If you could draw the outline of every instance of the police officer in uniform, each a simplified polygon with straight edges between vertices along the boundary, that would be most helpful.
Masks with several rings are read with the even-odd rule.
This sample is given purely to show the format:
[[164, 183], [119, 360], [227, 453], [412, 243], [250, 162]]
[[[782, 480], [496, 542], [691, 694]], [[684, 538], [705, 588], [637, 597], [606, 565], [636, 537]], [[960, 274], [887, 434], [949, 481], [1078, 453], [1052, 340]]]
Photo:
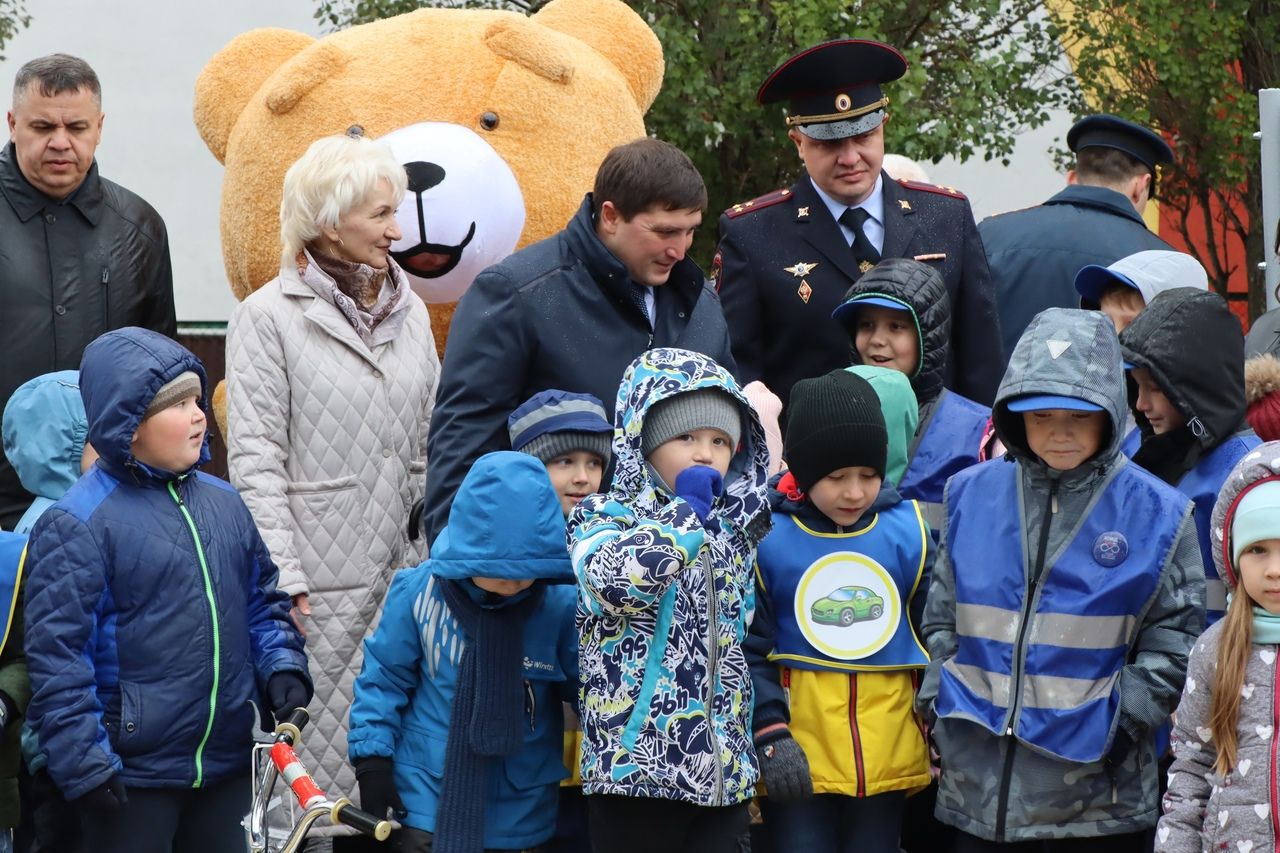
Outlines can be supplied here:
[[1069, 148], [1077, 155], [1076, 168], [1067, 174], [1068, 186], [1039, 206], [986, 218], [979, 226], [995, 287], [1005, 354], [1010, 352], [1033, 317], [1048, 307], [1080, 308], [1080, 298], [1073, 284], [1078, 271], [1089, 264], [1107, 266], [1122, 258], [1147, 249], [1171, 250], [1171, 246], [1148, 229], [1141, 214], [1155, 189], [1156, 166], [1173, 162], [1172, 151], [1159, 134], [1111, 115], [1092, 115], [1077, 122], [1066, 135]]
[[742, 382], [761, 380], [786, 402], [793, 382], [849, 365], [849, 335], [830, 316], [852, 284], [883, 257], [910, 257], [935, 267], [946, 282], [953, 318], [945, 385], [966, 396], [989, 405], [1004, 368], [988, 266], [967, 198], [957, 191], [924, 183], [895, 180], [881, 169], [888, 102], [880, 85], [901, 78], [908, 66], [896, 49], [876, 41], [844, 39], [821, 44], [794, 55], [772, 72], [756, 94], [759, 103], [789, 102], [788, 131], [807, 173], [792, 186], [731, 207], [720, 219], [721, 240], [713, 268]]

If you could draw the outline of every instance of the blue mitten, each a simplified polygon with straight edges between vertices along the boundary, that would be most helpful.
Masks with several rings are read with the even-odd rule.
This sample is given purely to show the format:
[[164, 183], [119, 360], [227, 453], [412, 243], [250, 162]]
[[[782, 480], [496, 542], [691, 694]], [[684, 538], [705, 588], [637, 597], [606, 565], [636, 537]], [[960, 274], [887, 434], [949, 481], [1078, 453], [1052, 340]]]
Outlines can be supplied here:
[[717, 470], [708, 466], [695, 465], [685, 469], [678, 474], [674, 485], [675, 494], [689, 504], [704, 526], [708, 522], [713, 501], [723, 493], [723, 479]]

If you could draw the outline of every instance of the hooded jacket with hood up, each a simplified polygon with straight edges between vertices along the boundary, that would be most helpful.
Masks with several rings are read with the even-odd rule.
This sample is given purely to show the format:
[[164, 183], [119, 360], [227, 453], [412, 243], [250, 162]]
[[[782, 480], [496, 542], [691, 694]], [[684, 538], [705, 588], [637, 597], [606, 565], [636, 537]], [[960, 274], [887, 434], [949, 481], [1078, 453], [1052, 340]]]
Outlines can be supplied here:
[[[613, 451], [616, 467], [609, 493], [584, 498], [568, 519], [568, 538], [579, 589], [577, 617], [580, 638], [581, 714], [583, 733], [582, 778], [585, 793], [671, 799], [703, 806], [730, 806], [750, 798], [758, 775], [750, 728], [752, 701], [751, 677], [741, 647], [754, 606], [755, 546], [770, 529], [766, 485], [768, 459], [763, 428], [731, 374], [707, 357], [686, 350], [659, 348], [643, 353], [627, 369], [618, 392]], [[690, 505], [663, 485], [640, 452], [645, 416], [654, 404], [677, 394], [703, 388], [720, 389], [740, 402], [743, 422], [742, 444], [731, 461], [722, 492], [705, 527]]]
[[[935, 485], [925, 488], [901, 484], [902, 497], [935, 504], [941, 502], [943, 485], [947, 477], [976, 463], [988, 414], [983, 406], [943, 387], [951, 323], [951, 311], [945, 283], [935, 269], [921, 262], [905, 258], [889, 258], [880, 262], [849, 289], [845, 302], [836, 312], [844, 324], [851, 342], [851, 359], [856, 365], [864, 362], [853, 344], [857, 329], [857, 310], [850, 306], [851, 301], [873, 296], [885, 297], [902, 305], [912, 316], [919, 342], [917, 370], [909, 378], [919, 404], [919, 419], [915, 436], [909, 447], [907, 467], [909, 471], [930, 430], [942, 428], [954, 434], [958, 446], [940, 447], [931, 446], [928, 459], [922, 458], [918, 463], [937, 468], [906, 479], [914, 481], [924, 479]], [[935, 415], [947, 411], [951, 424], [935, 423]], [[926, 516], [931, 522], [937, 520], [926, 506]]]
[[[450, 731], [467, 725], [452, 718], [464, 648], [472, 641], [450, 610], [440, 586], [442, 580], [463, 580], [476, 601], [485, 597], [467, 578], [568, 580], [571, 575], [560, 506], [541, 462], [529, 456], [508, 451], [486, 454], [471, 468], [451, 507], [450, 522], [436, 542], [430, 559], [418, 566], [395, 573], [378, 628], [365, 643], [364, 667], [355, 683], [348, 742], [351, 761], [373, 756], [392, 758], [396, 788], [408, 812], [405, 824], [427, 832], [436, 831]], [[523, 745], [514, 753], [489, 759], [484, 810], [484, 849], [521, 850], [547, 842], [555, 830], [559, 781], [568, 774], [562, 763], [562, 699], [577, 692], [577, 640], [574, 618], [576, 596], [572, 586], [552, 582], [524, 621], [522, 647], [525, 696]], [[523, 592], [485, 607], [501, 608], [523, 596]]]
[[1119, 336], [1124, 359], [1136, 367], [1146, 368], [1185, 420], [1184, 426], [1157, 436], [1144, 414], [1136, 409], [1137, 387], [1131, 376], [1127, 378], [1129, 400], [1142, 440], [1132, 460], [1186, 494], [1195, 504], [1195, 520], [1206, 573], [1206, 606], [1212, 622], [1226, 610], [1226, 592], [1215, 568], [1210, 538], [1210, 520], [1221, 484], [1238, 460], [1261, 442], [1246, 422], [1247, 403], [1244, 382], [1243, 337], [1238, 320], [1218, 294], [1191, 288], [1176, 288], [1159, 293]]
[[[1274, 851], [1280, 838], [1280, 758], [1276, 750], [1276, 704], [1280, 682], [1280, 646], [1254, 641], [1248, 649], [1243, 682], [1249, 692], [1238, 705], [1236, 763], [1225, 776], [1214, 769], [1218, 754], [1210, 732], [1213, 688], [1224, 623], [1218, 622], [1203, 633], [1191, 653], [1184, 693], [1176, 713], [1172, 744], [1175, 757], [1156, 837], [1156, 853], [1198, 853], [1203, 850]], [[1230, 540], [1235, 510], [1243, 495], [1258, 484], [1280, 480], [1280, 442], [1268, 442], [1246, 455], [1234, 468], [1223, 486], [1212, 515], [1212, 551], [1218, 573], [1234, 589], [1238, 583], [1238, 569], [1226, 560], [1235, 547]]]
[[[955, 656], [960, 643], [957, 627], [956, 572], [999, 572], [1006, 578], [1023, 577], [1022, 606], [1038, 607], [1056, 585], [1055, 565], [1093, 511], [1101, 495], [1127, 461], [1118, 449], [1126, 409], [1119, 349], [1111, 323], [1100, 313], [1054, 308], [1038, 315], [1017, 345], [997, 396], [994, 412], [996, 431], [1009, 450], [1004, 460], [984, 463], [950, 480], [946, 500], [947, 519], [925, 611], [923, 631], [931, 658], [917, 701], [921, 711], [932, 715], [942, 669]], [[997, 736], [980, 724], [959, 716], [939, 718], [932, 733], [943, 761], [937, 799], [938, 819], [972, 835], [999, 842], [1125, 834], [1152, 827], [1158, 817], [1157, 764], [1152, 731], [1167, 719], [1182, 686], [1188, 651], [1202, 628], [1203, 572], [1189, 501], [1144, 472], [1135, 470], [1149, 491], [1185, 509], [1181, 518], [1161, 521], [1176, 528], [1146, 606], [1126, 615], [1126, 660], [1110, 689], [1118, 691], [1118, 712], [1102, 752], [1114, 749], [1120, 729], [1134, 745], [1091, 762], [1068, 761], [1029, 747], [1015, 737]], [[957, 533], [950, 528], [957, 511], [951, 498], [960, 478], [979, 477], [1001, 465], [1016, 465], [1023, 566], [953, 565], [951, 554]], [[1100, 451], [1070, 472], [1053, 470], [1031, 452], [1021, 414], [1008, 411], [1008, 401], [1031, 393], [1076, 397], [1102, 407], [1109, 421]], [[1026, 678], [1029, 638], [1019, 634], [1011, 646], [1013, 684]], [[1080, 651], [1082, 679], [1095, 664], [1087, 651]], [[990, 515], [986, 502], [965, 517]], [[1024, 609], [1021, 624], [1033, 624]]]
[[[255, 704], [263, 710], [266, 683], [276, 672], [295, 671], [310, 685], [302, 638], [289, 620], [287, 596], [275, 587], [278, 573], [243, 501], [228, 483], [193, 469], [177, 473], [150, 467], [133, 457], [132, 439], [158, 389], [187, 370], [200, 376], [202, 408], [208, 391], [203, 366], [189, 351], [159, 333], [133, 327], [104, 334], [87, 347], [81, 369], [81, 389], [89, 424], [89, 440], [101, 456], [93, 468], [38, 520], [31, 534], [25, 640], [33, 694], [28, 716], [48, 757], [48, 771], [67, 799], [76, 799], [118, 774], [126, 787], [198, 788], [248, 771]], [[197, 466], [208, 459], [207, 435]]]
[[36, 498], [13, 530], [19, 533], [29, 533], [36, 519], [65, 493], [81, 476], [80, 466], [88, 427], [79, 385], [79, 373], [76, 369], [45, 374], [29, 380], [17, 389], [4, 407], [3, 436], [5, 455], [26, 490]]

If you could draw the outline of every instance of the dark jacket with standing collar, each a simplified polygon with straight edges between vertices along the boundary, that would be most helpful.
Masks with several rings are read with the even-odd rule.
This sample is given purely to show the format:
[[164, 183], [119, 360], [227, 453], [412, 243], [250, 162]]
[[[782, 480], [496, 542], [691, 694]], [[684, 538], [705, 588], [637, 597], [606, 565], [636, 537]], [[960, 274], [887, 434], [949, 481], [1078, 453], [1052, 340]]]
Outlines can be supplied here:
[[978, 227], [993, 278], [1005, 355], [1010, 355], [1019, 337], [1039, 311], [1050, 307], [1073, 308], [1080, 306], [1080, 298], [1074, 287], [1075, 274], [1084, 266], [1094, 264], [1106, 266], [1128, 255], [1145, 250], [1171, 250], [1171, 246], [1149, 230], [1131, 202], [1123, 194], [1105, 187], [1071, 184], [1039, 206], [988, 217]]
[[428, 473], [423, 527], [430, 542], [444, 525], [453, 496], [472, 463], [486, 452], [509, 448], [507, 418], [518, 405], [540, 390], [558, 389], [595, 395], [612, 411], [624, 370], [638, 354], [655, 347], [676, 347], [702, 353], [734, 372], [728, 333], [718, 300], [697, 265], [687, 257], [675, 265], [666, 284], [655, 288], [656, 321], [653, 329], [632, 297], [634, 286], [623, 263], [604, 246], [595, 232], [590, 194], [562, 232], [519, 251], [479, 275], [459, 303], [451, 325], [428, 443]]
[[[142, 326], [172, 337], [176, 332], [170, 259], [165, 226], [159, 214], [142, 198], [99, 175], [97, 164], [92, 165], [81, 186], [63, 201], [52, 200], [30, 184], [20, 172], [12, 142], [0, 149], [0, 302], [4, 311], [5, 355], [0, 362], [0, 409], [22, 382], [52, 371], [78, 368], [85, 345], [103, 332], [125, 326]], [[0, 525], [10, 530], [32, 498], [21, 486], [14, 471], [0, 451]]]

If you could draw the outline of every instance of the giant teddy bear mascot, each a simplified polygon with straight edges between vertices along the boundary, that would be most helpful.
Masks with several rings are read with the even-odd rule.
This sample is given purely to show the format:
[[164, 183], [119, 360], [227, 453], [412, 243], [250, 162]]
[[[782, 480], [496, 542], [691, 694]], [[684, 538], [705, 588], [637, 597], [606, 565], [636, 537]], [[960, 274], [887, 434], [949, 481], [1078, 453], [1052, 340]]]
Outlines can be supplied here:
[[[314, 139], [360, 126], [366, 135], [387, 143], [406, 166], [410, 189], [396, 215], [404, 235], [392, 252], [430, 308], [435, 339], [442, 352], [454, 305], [478, 272], [523, 246], [563, 229], [592, 185], [597, 167], [611, 147], [644, 135], [643, 116], [658, 92], [664, 72], [661, 45], [642, 19], [619, 0], [553, 0], [532, 16], [493, 10], [424, 9], [317, 38], [284, 29], [258, 29], [236, 37], [208, 62], [197, 81], [194, 114], [201, 137], [225, 168], [221, 214], [223, 256], [231, 288], [240, 300], [275, 276], [280, 262], [278, 214], [283, 175]], [[351, 683], [362, 661], [359, 647], [350, 650], [348, 687], [315, 697], [311, 707], [318, 717], [306, 743], [318, 782], [347, 793], [355, 780], [346, 760], [345, 720]], [[443, 759], [428, 748], [425, 760]]]

